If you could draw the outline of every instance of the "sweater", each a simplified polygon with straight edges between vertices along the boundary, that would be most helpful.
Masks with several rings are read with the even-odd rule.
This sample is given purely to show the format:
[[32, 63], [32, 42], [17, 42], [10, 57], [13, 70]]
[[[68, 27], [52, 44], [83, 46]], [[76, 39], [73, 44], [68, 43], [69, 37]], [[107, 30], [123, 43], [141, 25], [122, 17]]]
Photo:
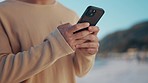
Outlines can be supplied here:
[[61, 34], [57, 28], [59, 25], [67, 23], [71, 23], [73, 26], [77, 22], [79, 18], [75, 12], [67, 8], [61, 4], [57, 1], [53, 4], [49, 5], [45, 5], [33, 4], [16, 0], [7, 0], [0, 3], [0, 83], [76, 83], [76, 76], [81, 77], [87, 74], [91, 68], [94, 62], [95, 56], [96, 55], [86, 56], [81, 52], [75, 53], [75, 52], [69, 45]]

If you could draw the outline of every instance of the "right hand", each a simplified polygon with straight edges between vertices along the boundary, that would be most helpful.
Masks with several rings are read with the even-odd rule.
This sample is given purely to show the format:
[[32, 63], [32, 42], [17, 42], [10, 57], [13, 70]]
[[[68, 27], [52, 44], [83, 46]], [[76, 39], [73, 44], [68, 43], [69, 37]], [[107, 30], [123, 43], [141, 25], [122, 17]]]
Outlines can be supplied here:
[[74, 32], [84, 28], [89, 27], [89, 23], [82, 23], [76, 24], [72, 26], [72, 25], [68, 23], [66, 24], [65, 24], [58, 26], [58, 28], [61, 33], [65, 39], [72, 48], [74, 50], [76, 50], [76, 45], [81, 44], [85, 42], [87, 41], [85, 40], [83, 40], [81, 39], [88, 35], [91, 34], [88, 30], [85, 30], [74, 34]]

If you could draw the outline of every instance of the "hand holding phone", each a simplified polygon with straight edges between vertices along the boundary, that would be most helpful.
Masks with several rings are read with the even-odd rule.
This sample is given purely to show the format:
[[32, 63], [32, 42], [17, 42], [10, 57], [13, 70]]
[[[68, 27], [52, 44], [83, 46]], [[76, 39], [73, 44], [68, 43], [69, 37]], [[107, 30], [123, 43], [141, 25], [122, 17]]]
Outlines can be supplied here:
[[[99, 20], [100, 20], [103, 15], [105, 11], [101, 8], [96, 7], [92, 6], [88, 6], [84, 13], [83, 14], [78, 22], [79, 23], [87, 22], [90, 23], [90, 26], [95, 26]], [[85, 30], [89, 29], [86, 27], [86, 28], [79, 30], [75, 32], [74, 33], [74, 34], [84, 30]]]

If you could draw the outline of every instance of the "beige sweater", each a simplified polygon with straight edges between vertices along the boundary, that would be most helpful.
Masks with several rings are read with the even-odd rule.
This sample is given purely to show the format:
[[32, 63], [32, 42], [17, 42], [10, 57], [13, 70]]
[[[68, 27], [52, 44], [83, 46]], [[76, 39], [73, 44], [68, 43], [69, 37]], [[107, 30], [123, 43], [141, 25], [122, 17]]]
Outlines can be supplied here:
[[84, 75], [89, 71], [92, 66], [94, 61], [95, 55], [91, 56], [84, 56], [86, 55], [80, 52], [75, 55], [75, 53], [65, 40], [58, 30], [59, 29], [56, 29], [60, 24], [67, 23], [75, 24], [77, 22], [78, 18], [76, 14], [72, 11], [62, 5], [58, 2], [52, 5], [42, 5], [32, 4], [14, 0], [8, 0], [1, 3], [0, 4], [0, 83], [75, 83], [75, 76], [80, 76], [80, 77]]

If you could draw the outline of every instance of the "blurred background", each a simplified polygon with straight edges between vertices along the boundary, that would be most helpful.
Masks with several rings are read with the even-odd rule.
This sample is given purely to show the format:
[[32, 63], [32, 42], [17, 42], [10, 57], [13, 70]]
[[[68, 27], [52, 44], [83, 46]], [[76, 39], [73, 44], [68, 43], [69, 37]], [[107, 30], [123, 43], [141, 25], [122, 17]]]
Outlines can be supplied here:
[[77, 82], [80, 83], [148, 83], [148, 0], [57, 0], [60, 2], [77, 13], [79, 17], [80, 17], [86, 8], [87, 6], [91, 5], [103, 8], [106, 12], [97, 25], [98, 26], [100, 27], [100, 31], [98, 35], [98, 37], [100, 40], [100, 46], [99, 51], [96, 58], [96, 61], [94, 66], [91, 70], [85, 77], [81, 78], [77, 78]]
[[77, 13], [80, 18], [87, 6], [91, 5], [103, 8], [106, 12], [97, 25], [98, 26], [100, 27], [100, 31], [98, 35], [98, 36], [100, 40], [100, 50], [98, 54], [97, 55], [96, 61], [94, 66], [91, 70], [85, 77], [81, 78], [77, 78], [77, 82], [80, 83], [148, 83], [148, 4], [148, 0], [59, 0], [60, 2]]

